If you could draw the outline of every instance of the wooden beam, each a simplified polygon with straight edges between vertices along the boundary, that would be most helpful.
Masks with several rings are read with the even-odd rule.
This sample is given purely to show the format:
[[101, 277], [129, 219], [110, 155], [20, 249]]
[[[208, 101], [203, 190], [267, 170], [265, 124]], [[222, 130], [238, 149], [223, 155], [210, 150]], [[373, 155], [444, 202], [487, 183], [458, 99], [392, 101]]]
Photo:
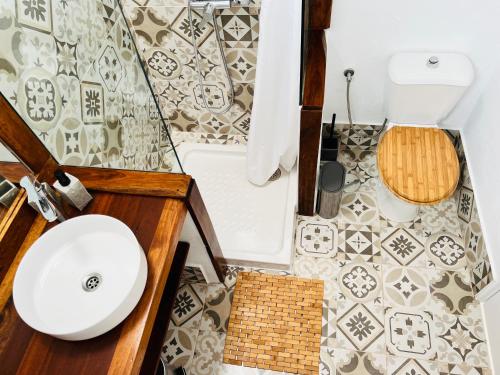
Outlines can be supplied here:
[[160, 304], [146, 352], [140, 372], [141, 375], [148, 375], [155, 374], [159, 364], [162, 347], [166, 336], [178, 289], [180, 284], [181, 278], [185, 266], [190, 244], [183, 242], [179, 242], [176, 251], [171, 268]]
[[158, 196], [179, 199], [183, 199], [187, 196], [191, 178], [191, 176], [185, 174], [165, 173], [149, 172], [126, 170], [99, 168], [82, 167], [62, 166], [63, 170], [77, 177], [87, 189], [110, 192], [137, 195], [141, 195]]
[[326, 69], [326, 46], [324, 30], [330, 27], [332, 7], [332, 0], [303, 0], [302, 61], [302, 104], [300, 134], [299, 159], [298, 163], [299, 173], [299, 193], [298, 212], [302, 215], [313, 215], [315, 211], [314, 203], [315, 201], [318, 160], [320, 149], [320, 136], [322, 124], [322, 109], [324, 104]]
[[332, 9], [332, 0], [307, 0], [309, 4], [309, 23], [308, 27], [312, 30], [324, 30], [330, 28]]
[[51, 159], [55, 161], [43, 144], [12, 107], [5, 97], [0, 92], [0, 140], [18, 159], [23, 164], [36, 175], [42, 171], [47, 160]]
[[308, 33], [308, 43], [306, 59], [304, 71], [304, 84], [302, 105], [308, 107], [318, 107], [322, 108], [324, 103], [325, 82], [326, 70], [326, 48], [323, 30], [310, 30]]
[[224, 268], [226, 265], [226, 261], [224, 257], [219, 243], [211, 220], [195, 180], [193, 178], [190, 188], [189, 193], [186, 199], [186, 206], [198, 230], [219, 280], [222, 282], [224, 281]]
[[310, 216], [314, 214], [315, 210], [314, 203], [315, 199], [318, 159], [320, 147], [320, 137], [322, 122], [322, 109], [324, 101], [325, 78], [326, 72], [326, 53], [324, 43], [324, 30], [310, 30], [308, 33], [308, 49], [305, 67], [304, 87], [303, 106], [301, 112], [300, 141], [299, 150], [299, 160], [298, 164], [299, 172], [299, 197], [298, 210], [299, 214]]
[[299, 195], [298, 213], [301, 215], [310, 216], [314, 215], [315, 209], [314, 203], [316, 190], [317, 169], [321, 127], [322, 111], [320, 108], [313, 108], [311, 109], [303, 108], [301, 112], [300, 143], [299, 161], [298, 165]]
[[186, 209], [182, 201], [168, 199], [165, 204], [155, 232], [153, 241], [147, 254], [148, 266], [148, 278], [144, 293], [141, 298], [140, 303], [124, 323], [119, 341], [116, 348], [107, 375], [138, 374], [148, 346], [148, 341], [152, 331], [154, 321], [151, 317], [156, 317], [168, 276], [170, 272], [181, 231], [186, 215]]

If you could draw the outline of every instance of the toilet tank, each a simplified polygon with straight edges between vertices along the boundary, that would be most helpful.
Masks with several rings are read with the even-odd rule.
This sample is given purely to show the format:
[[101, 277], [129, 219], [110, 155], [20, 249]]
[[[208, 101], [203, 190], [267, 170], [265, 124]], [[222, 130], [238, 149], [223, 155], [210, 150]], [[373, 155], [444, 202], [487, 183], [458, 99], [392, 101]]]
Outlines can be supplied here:
[[398, 124], [437, 125], [448, 115], [458, 102], [472, 82], [474, 77], [473, 65], [467, 56], [456, 53], [434, 53], [418, 52], [416, 53], [397, 53], [391, 57], [388, 68], [388, 83], [386, 89], [386, 108], [387, 118], [390, 122]]

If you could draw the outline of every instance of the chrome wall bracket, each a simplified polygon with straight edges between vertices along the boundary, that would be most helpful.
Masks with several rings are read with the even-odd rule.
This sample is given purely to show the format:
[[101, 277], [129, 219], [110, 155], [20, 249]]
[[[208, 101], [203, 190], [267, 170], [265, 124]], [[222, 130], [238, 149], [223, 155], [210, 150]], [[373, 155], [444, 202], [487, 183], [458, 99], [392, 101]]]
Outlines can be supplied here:
[[226, 9], [232, 6], [249, 6], [251, 1], [252, 0], [189, 0], [189, 5], [194, 9], [202, 9], [208, 7], [215, 9]]

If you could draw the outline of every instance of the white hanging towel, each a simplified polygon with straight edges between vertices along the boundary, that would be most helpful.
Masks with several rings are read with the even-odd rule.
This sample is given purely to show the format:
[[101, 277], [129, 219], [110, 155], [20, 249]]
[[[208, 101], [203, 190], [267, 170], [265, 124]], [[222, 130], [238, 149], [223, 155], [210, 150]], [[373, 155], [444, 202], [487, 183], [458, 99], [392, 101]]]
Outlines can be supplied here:
[[251, 118], [247, 151], [247, 177], [250, 182], [257, 185], [264, 185], [280, 165], [289, 172], [297, 160], [299, 141], [300, 108], [299, 103], [301, 47], [301, 19], [302, 7], [301, 0], [262, 0], [259, 22], [259, 40], [253, 106]]

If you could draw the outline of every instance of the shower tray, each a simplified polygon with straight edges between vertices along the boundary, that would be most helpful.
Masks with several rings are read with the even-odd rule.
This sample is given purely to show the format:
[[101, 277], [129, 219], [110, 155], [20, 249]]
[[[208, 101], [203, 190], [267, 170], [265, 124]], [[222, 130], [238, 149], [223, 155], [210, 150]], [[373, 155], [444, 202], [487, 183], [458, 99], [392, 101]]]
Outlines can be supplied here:
[[[297, 200], [297, 173], [295, 167], [290, 173], [283, 171], [280, 178], [263, 186], [257, 186], [250, 183], [246, 176], [246, 145], [227, 145], [182, 143], [177, 149], [184, 170], [196, 180], [211, 218], [224, 255], [229, 264], [269, 267], [280, 269], [290, 269], [294, 244], [295, 215]], [[191, 243], [191, 253], [195, 253], [188, 259], [188, 264], [198, 266], [195, 255], [205, 253], [196, 249], [193, 237], [194, 226], [187, 225], [181, 238]]]

